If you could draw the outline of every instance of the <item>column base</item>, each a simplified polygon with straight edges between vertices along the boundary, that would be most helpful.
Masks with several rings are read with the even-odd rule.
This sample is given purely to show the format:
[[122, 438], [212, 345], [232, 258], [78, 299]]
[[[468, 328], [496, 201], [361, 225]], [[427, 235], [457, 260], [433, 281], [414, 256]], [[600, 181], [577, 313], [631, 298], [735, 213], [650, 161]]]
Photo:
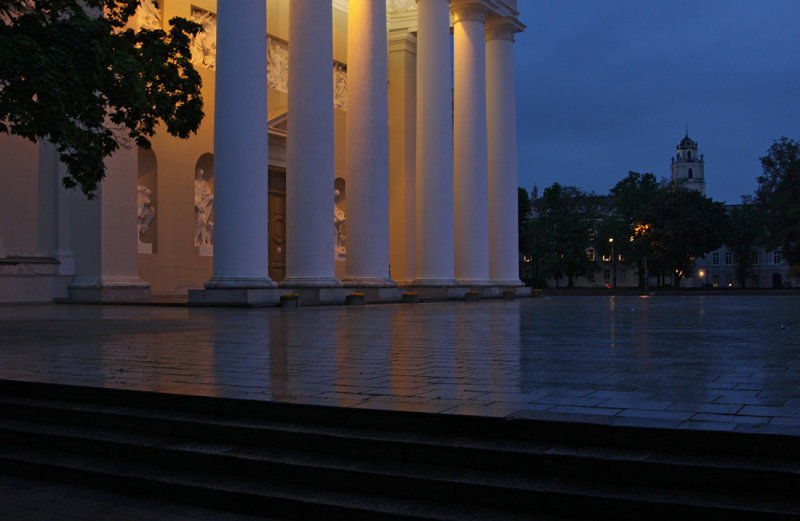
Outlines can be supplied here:
[[397, 283], [390, 278], [368, 277], [346, 277], [341, 280], [343, 286], [348, 287], [397, 287]]
[[207, 289], [269, 289], [277, 287], [276, 283], [268, 277], [213, 277], [203, 285]]
[[459, 286], [459, 282], [454, 279], [435, 279], [417, 278], [412, 281], [408, 286], [419, 287], [455, 287]]
[[492, 286], [496, 284], [493, 281], [486, 279], [457, 279], [459, 285], [464, 286], [475, 287], [479, 287]]
[[108, 303], [117, 302], [150, 301], [150, 284], [136, 277], [126, 278], [104, 278], [77, 278], [68, 286], [68, 301], [75, 303]]
[[335, 278], [295, 277], [287, 277], [277, 285], [282, 288], [337, 288], [342, 287], [342, 283]]
[[189, 290], [188, 295], [188, 302], [190, 306], [248, 307], [261, 307], [278, 305], [283, 291], [274, 287], [268, 288], [215, 288], [203, 290]]

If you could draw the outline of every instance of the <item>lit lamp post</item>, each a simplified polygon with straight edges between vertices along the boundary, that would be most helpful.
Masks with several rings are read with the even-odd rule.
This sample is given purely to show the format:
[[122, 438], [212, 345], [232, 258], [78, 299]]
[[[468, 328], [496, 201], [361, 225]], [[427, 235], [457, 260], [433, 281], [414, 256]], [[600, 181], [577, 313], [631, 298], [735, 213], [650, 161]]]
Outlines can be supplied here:
[[612, 273], [612, 286], [615, 290], [616, 286], [616, 274], [615, 265], [614, 244], [614, 240], [613, 238], [609, 238], [609, 242], [611, 245], [611, 251]]

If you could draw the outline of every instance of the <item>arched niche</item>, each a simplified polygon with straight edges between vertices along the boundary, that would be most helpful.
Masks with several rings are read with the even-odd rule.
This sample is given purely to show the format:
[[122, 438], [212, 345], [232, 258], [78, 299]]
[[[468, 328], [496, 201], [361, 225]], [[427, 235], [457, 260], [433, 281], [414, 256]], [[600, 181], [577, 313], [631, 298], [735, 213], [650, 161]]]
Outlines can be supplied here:
[[213, 256], [214, 216], [214, 158], [212, 153], [205, 153], [199, 157], [195, 165], [194, 180], [194, 236], [194, 244], [198, 249], [199, 256]]
[[156, 156], [152, 149], [138, 148], [137, 155], [138, 180], [137, 195], [138, 253], [143, 254], [157, 253], [158, 231], [158, 170]]

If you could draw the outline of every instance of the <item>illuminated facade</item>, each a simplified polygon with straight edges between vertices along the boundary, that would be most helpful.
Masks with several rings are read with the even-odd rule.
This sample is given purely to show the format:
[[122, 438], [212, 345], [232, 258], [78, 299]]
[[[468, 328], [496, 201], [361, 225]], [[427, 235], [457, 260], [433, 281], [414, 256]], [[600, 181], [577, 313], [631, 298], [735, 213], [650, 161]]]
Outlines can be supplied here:
[[174, 15], [196, 20], [206, 31], [193, 41], [193, 60], [202, 77], [206, 116], [196, 136], [184, 141], [162, 132], [153, 137], [151, 150], [124, 149], [107, 160], [107, 175], [94, 202], [58, 186], [63, 171], [50, 144], [31, 144], [15, 137], [0, 136], [0, 154], [6, 188], [0, 197], [0, 301], [47, 300], [54, 298], [95, 301], [186, 295], [200, 303], [217, 302], [262, 303], [275, 298], [276, 286], [298, 289], [381, 288], [387, 297], [403, 288], [498, 288], [518, 286], [516, 197], [517, 163], [513, 58], [515, 33], [523, 29], [514, 0], [160, 0], [158, 8], [146, 0], [135, 21], [141, 26], [162, 27]]

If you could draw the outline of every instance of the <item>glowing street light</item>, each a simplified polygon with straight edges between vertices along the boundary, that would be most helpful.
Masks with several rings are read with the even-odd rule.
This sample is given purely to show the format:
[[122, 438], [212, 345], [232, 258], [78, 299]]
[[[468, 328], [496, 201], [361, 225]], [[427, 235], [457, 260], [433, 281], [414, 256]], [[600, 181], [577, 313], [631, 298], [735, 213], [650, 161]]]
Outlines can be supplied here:
[[616, 286], [616, 278], [615, 261], [616, 261], [614, 253], [614, 241], [613, 237], [609, 238], [609, 242], [611, 245], [611, 250], [612, 272], [612, 286], [615, 290]]

